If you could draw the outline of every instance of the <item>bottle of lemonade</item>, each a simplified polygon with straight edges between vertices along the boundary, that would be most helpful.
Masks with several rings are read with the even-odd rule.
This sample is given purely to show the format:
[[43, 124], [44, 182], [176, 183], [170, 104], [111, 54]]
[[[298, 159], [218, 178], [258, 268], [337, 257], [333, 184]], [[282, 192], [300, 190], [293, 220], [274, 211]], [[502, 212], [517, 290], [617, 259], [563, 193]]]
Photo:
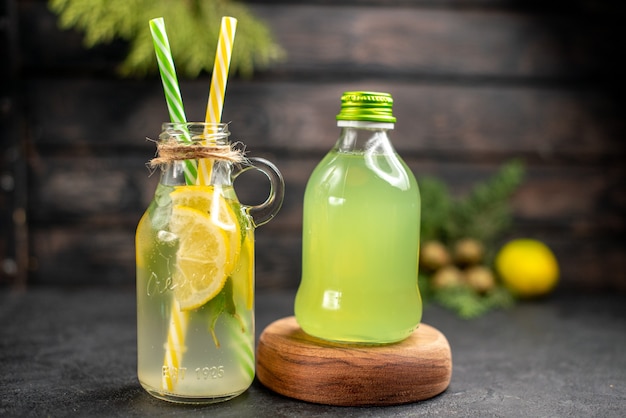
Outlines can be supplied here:
[[422, 306], [417, 282], [420, 222], [420, 196], [417, 182], [410, 170], [394, 149], [388, 136], [396, 120], [392, 113], [393, 98], [388, 94], [371, 92], [345, 92], [342, 97], [342, 107], [337, 119], [341, 134], [334, 147], [317, 166], [309, 179], [304, 196], [302, 274], [301, 281], [295, 300], [295, 313], [298, 323], [306, 333], [327, 340], [355, 343], [388, 343], [403, 340], [415, 330], [421, 320]]
[[[284, 193], [284, 182], [278, 169], [268, 161], [258, 158], [249, 158], [248, 164], [241, 164], [228, 141], [229, 132], [227, 124], [187, 123], [165, 123], [159, 141], [159, 164], [162, 169], [160, 181], [151, 204], [139, 222], [136, 233], [137, 293], [137, 332], [138, 377], [142, 386], [153, 396], [173, 402], [190, 403], [211, 403], [229, 399], [243, 393], [252, 383], [255, 373], [254, 340], [254, 228], [269, 221], [280, 209]], [[234, 178], [251, 168], [264, 173], [270, 181], [270, 195], [265, 203], [257, 206], [246, 206], [238, 201], [233, 185]]]

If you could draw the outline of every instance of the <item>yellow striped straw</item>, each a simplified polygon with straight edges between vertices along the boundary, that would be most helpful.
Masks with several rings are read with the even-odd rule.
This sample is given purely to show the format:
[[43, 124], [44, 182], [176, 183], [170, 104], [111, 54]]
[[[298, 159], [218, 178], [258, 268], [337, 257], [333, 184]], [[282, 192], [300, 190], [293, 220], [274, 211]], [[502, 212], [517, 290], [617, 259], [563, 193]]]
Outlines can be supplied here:
[[[220, 31], [216, 53], [205, 119], [206, 123], [219, 123], [221, 119], [228, 75], [237, 24], [237, 19], [225, 16], [221, 21]], [[198, 174], [198, 183], [206, 185], [210, 184], [212, 166], [212, 162], [203, 159], [199, 161]]]
[[181, 311], [179, 304], [174, 297], [172, 305], [172, 311], [170, 315], [170, 321], [168, 330], [167, 341], [165, 345], [165, 355], [163, 364], [162, 381], [162, 388], [171, 392], [178, 381], [183, 354], [185, 350], [185, 339], [188, 323], [188, 316], [186, 312]]

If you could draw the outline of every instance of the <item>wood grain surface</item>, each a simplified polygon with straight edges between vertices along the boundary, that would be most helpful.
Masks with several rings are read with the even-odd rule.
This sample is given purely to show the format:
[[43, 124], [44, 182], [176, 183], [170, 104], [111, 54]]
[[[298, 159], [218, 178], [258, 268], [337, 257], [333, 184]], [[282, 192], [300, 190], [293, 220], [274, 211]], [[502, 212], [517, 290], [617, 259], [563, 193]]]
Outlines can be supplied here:
[[443, 333], [424, 323], [408, 338], [398, 343], [378, 346], [372, 345], [340, 344], [322, 340], [308, 335], [298, 325], [294, 317], [287, 317], [270, 324], [261, 335], [257, 350], [257, 376], [265, 386], [285, 396], [316, 403], [347, 406], [390, 405], [424, 400], [440, 394], [448, 387], [452, 372], [452, 358], [449, 344]]
[[[552, 247], [561, 265], [563, 289], [626, 290], [626, 129], [623, 106], [625, 64], [615, 58], [615, 45], [622, 44], [626, 30], [607, 2], [573, 1], [566, 5], [508, 0], [397, 0], [298, 1], [249, 0], [252, 12], [266, 23], [287, 54], [286, 60], [247, 79], [231, 74], [222, 115], [231, 123], [232, 139], [245, 143], [250, 156], [266, 157], [278, 165], [286, 180], [286, 200], [279, 215], [256, 232], [257, 285], [264, 288], [294, 288], [299, 283], [301, 256], [302, 201], [307, 178], [338, 136], [335, 119], [342, 91], [367, 89], [391, 92], [398, 121], [391, 136], [393, 144], [419, 179], [427, 176], [442, 179], [456, 196], [462, 196], [512, 158], [522, 159], [528, 171], [524, 182], [512, 200], [515, 221], [508, 237], [538, 237]], [[45, 0], [8, 0], [0, 8], [0, 47], [6, 59], [0, 91], [0, 124], [3, 128], [0, 156], [0, 284], [99, 285], [134, 284], [134, 230], [154, 191], [159, 174], [150, 175], [144, 164], [155, 155], [155, 145], [145, 138], [157, 138], [161, 123], [168, 118], [161, 84], [157, 73], [142, 79], [121, 79], [115, 70], [129, 47], [122, 39], [86, 50], [80, 31], [60, 29]], [[180, 79], [188, 119], [203, 120], [211, 75], [203, 73], [196, 80]], [[264, 197], [262, 188], [243, 179], [235, 184], [241, 201], [253, 203]]]

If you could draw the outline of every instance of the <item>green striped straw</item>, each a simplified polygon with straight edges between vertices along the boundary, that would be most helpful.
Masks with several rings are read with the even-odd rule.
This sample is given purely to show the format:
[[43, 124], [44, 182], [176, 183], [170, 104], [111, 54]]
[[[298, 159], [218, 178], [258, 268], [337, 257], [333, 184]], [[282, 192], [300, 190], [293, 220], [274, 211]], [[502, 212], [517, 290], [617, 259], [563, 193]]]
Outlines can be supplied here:
[[[159, 69], [161, 77], [170, 118], [172, 123], [186, 123], [186, 118], [177, 78], [169, 44], [165, 28], [164, 19], [161, 17], [150, 20], [149, 23]], [[186, 184], [195, 184], [197, 177], [197, 169], [195, 160], [184, 160], [184, 173]], [[187, 142], [192, 142], [187, 133], [183, 139]]]
[[[238, 322], [231, 317], [231, 323], [228, 328], [229, 342], [229, 347], [230, 351], [234, 352], [236, 357], [239, 361], [240, 372], [251, 381], [254, 379], [255, 373], [255, 362], [253, 325], [246, 321], [245, 330], [241, 326]], [[250, 332], [244, 331], [246, 330], [250, 330]]]
[[[171, 123], [186, 123], [186, 119], [173, 61], [163, 19], [162, 17], [148, 21], [152, 36], [158, 64], [170, 117]], [[185, 340], [188, 321], [188, 313], [181, 311], [177, 302], [173, 298], [168, 329], [168, 335], [165, 344], [165, 352], [163, 366], [168, 370], [180, 368], [182, 360], [182, 349]], [[191, 185], [196, 184], [197, 174], [196, 160], [184, 160], [183, 170], [186, 184]], [[162, 389], [169, 392], [173, 392], [175, 383], [169, 375], [164, 375], [162, 381]], [[187, 131], [183, 129], [183, 141], [192, 142]]]

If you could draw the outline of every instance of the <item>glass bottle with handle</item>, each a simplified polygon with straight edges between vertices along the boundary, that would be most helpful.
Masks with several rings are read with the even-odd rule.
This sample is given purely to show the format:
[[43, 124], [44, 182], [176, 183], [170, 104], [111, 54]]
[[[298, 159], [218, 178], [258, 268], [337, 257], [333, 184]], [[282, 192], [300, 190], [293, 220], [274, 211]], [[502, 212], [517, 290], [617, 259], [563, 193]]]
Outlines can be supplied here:
[[[138, 225], [136, 233], [138, 378], [141, 384], [150, 394], [169, 401], [188, 403], [210, 403], [229, 399], [243, 393], [252, 383], [255, 373], [254, 334], [254, 229], [270, 220], [281, 209], [284, 193], [284, 181], [278, 169], [269, 161], [258, 158], [245, 159], [230, 145], [228, 125], [201, 123], [165, 123], [158, 142], [159, 157], [152, 162], [163, 170], [153, 199]], [[252, 169], [260, 170], [270, 181], [270, 194], [265, 202], [255, 207], [239, 203], [232, 183], [241, 173]]]

